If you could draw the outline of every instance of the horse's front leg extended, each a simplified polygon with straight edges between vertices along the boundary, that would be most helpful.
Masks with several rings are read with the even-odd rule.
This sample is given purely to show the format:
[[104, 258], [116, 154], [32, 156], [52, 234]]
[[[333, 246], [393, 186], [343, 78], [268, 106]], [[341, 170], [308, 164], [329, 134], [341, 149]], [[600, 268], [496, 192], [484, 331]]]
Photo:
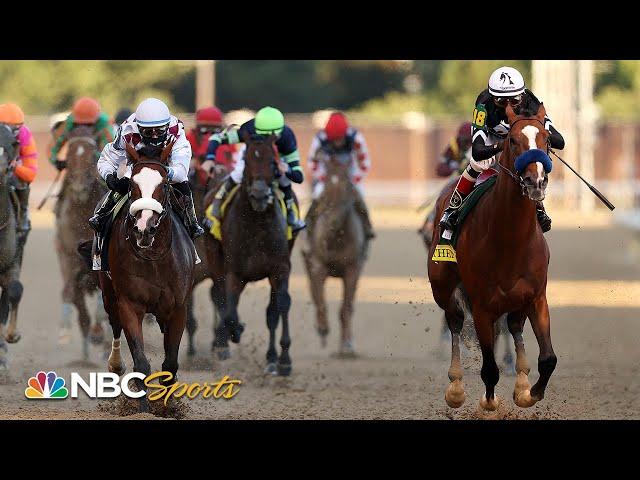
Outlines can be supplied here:
[[[194, 296], [192, 292], [188, 297], [187, 312], [187, 318], [186, 327], [188, 334], [188, 349], [187, 354], [192, 357], [195, 353], [195, 341], [194, 336], [197, 329], [197, 324], [194, 313]], [[214, 309], [215, 312], [215, 306]]]
[[499, 378], [499, 370], [495, 360], [494, 350], [495, 338], [495, 329], [496, 315], [485, 312], [475, 307], [472, 312], [476, 331], [482, 352], [483, 360], [481, 371], [481, 377], [485, 385], [486, 390], [485, 394], [481, 397], [480, 405], [483, 409], [492, 411], [497, 409], [499, 402], [494, 390]]
[[244, 327], [239, 321], [237, 310], [240, 296], [246, 285], [246, 283], [233, 273], [227, 273], [225, 282], [226, 292], [225, 313], [223, 321], [225, 329], [232, 342], [239, 343]]
[[278, 360], [277, 369], [279, 375], [286, 376], [290, 375], [292, 368], [292, 363], [289, 354], [289, 350], [291, 343], [289, 332], [288, 316], [291, 305], [291, 298], [288, 290], [289, 272], [275, 279], [277, 287], [276, 292], [278, 308], [282, 321], [282, 333], [280, 341], [280, 345], [282, 349], [281, 354]]
[[545, 390], [551, 375], [556, 367], [557, 362], [557, 358], [553, 350], [550, 335], [550, 319], [548, 306], [545, 292], [541, 296], [536, 299], [527, 313], [538, 342], [540, 351], [539, 352], [538, 363], [539, 379], [531, 390], [531, 398], [536, 402], [544, 399]]
[[343, 279], [343, 302], [340, 310], [341, 332], [341, 342], [339, 351], [342, 356], [352, 357], [356, 354], [353, 347], [352, 330], [353, 307], [360, 270], [359, 266], [354, 265], [346, 269]]
[[17, 324], [18, 310], [23, 291], [23, 287], [20, 281], [14, 280], [7, 286], [8, 301], [10, 305], [10, 310], [9, 321], [6, 336], [6, 341], [9, 343], [15, 343], [20, 340], [21, 336], [17, 329]]
[[[142, 325], [142, 321], [145, 311], [144, 307], [133, 303], [125, 298], [119, 298], [117, 307], [118, 309], [118, 317], [125, 334], [134, 362], [134, 371], [142, 373], [147, 377], [150, 373], [150, 364], [144, 353], [144, 346]], [[140, 409], [145, 412], [149, 410], [148, 399], [144, 395], [140, 400]], [[136, 378], [135, 382], [140, 390], [144, 390], [144, 381]], [[114, 337], [117, 335], [114, 329]]]
[[173, 374], [173, 378], [170, 383], [172, 384], [177, 381], [178, 359], [178, 355], [180, 343], [187, 321], [187, 309], [186, 305], [182, 305], [174, 310], [166, 323], [167, 327], [164, 336], [164, 341], [165, 359], [162, 365], [163, 371], [168, 371]]
[[214, 331], [214, 339], [212, 343], [212, 349], [219, 360], [224, 360], [228, 359], [230, 355], [227, 331], [224, 323], [221, 319], [224, 314], [226, 298], [225, 297], [225, 281], [224, 277], [213, 278], [213, 284], [211, 288], [211, 295], [214, 305], [213, 319]]
[[275, 345], [276, 331], [278, 324], [280, 313], [278, 308], [277, 295], [277, 285], [275, 280], [273, 277], [269, 279], [271, 285], [270, 300], [266, 312], [266, 319], [269, 332], [269, 346], [266, 356], [267, 364], [265, 368], [265, 373], [273, 375], [277, 374], [277, 361], [278, 357]]

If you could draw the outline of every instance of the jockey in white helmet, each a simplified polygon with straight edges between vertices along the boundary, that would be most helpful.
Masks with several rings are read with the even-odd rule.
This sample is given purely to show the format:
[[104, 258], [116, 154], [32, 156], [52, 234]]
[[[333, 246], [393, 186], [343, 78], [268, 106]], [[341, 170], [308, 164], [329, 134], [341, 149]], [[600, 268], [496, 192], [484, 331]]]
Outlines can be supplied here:
[[[480, 173], [490, 168], [495, 161], [495, 155], [502, 151], [504, 139], [510, 129], [505, 110], [507, 104], [511, 104], [517, 114], [535, 115], [541, 103], [530, 90], [526, 88], [523, 76], [515, 68], [504, 66], [495, 70], [490, 76], [487, 89], [483, 90], [476, 100], [472, 124], [472, 159], [460, 178], [450, 199], [449, 205], [443, 214], [440, 224], [442, 228], [451, 229], [455, 227], [457, 214], [463, 201], [471, 192]], [[563, 149], [565, 144], [563, 137], [555, 128], [550, 118], [545, 116], [544, 128], [550, 132], [549, 143], [552, 148]], [[537, 217], [544, 233], [551, 228], [551, 220], [546, 213], [542, 202], [537, 202]]]

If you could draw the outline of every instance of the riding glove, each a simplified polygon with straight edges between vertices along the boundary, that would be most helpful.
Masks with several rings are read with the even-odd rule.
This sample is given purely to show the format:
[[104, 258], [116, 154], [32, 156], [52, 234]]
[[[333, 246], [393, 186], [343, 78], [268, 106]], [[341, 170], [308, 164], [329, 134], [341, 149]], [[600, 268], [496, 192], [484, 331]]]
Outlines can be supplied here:
[[116, 173], [110, 173], [105, 179], [106, 184], [110, 190], [115, 191], [123, 195], [128, 193], [130, 181], [128, 177], [123, 177], [118, 179]]

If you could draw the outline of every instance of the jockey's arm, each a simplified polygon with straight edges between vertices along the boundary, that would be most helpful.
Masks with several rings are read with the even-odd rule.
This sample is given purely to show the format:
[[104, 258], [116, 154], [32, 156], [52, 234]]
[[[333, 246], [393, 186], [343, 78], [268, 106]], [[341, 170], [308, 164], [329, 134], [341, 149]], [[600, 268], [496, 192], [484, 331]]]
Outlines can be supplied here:
[[478, 130], [477, 132], [474, 132], [472, 147], [472, 157], [475, 161], [479, 161], [489, 159], [497, 153], [503, 150], [503, 142], [502, 140], [495, 144], [491, 145], [486, 145], [485, 142], [487, 138], [486, 132], [482, 130]]
[[307, 160], [309, 168], [312, 172], [313, 178], [318, 178], [320, 174], [320, 161], [318, 157], [318, 152], [321, 146], [321, 143], [317, 135], [313, 137], [308, 155], [308, 160]]
[[205, 157], [205, 160], [215, 160], [215, 154], [217, 149], [219, 145], [224, 144], [235, 144], [240, 143], [240, 135], [243, 128], [242, 126], [238, 129], [233, 129], [213, 134], [209, 137], [209, 141]]
[[282, 161], [286, 163], [289, 168], [285, 174], [288, 179], [295, 183], [301, 184], [304, 180], [303, 170], [300, 164], [300, 154], [297, 147], [297, 141], [294, 133], [286, 124], [280, 136], [276, 143]]
[[186, 138], [184, 132], [181, 132], [173, 146], [170, 158], [168, 179], [170, 183], [181, 183], [187, 181], [192, 152], [190, 144]]
[[97, 170], [104, 181], [108, 175], [112, 173], [116, 173], [121, 162], [126, 162], [126, 152], [123, 146], [118, 145], [122, 143], [122, 138], [118, 135], [114, 141], [107, 144], [102, 150], [97, 163]]
[[51, 150], [49, 160], [52, 165], [56, 164], [58, 154], [62, 148], [66, 143], [68, 139], [67, 135], [70, 130], [67, 123], [62, 133], [58, 136], [54, 145]]
[[357, 175], [362, 179], [367, 175], [371, 167], [371, 160], [366, 142], [364, 137], [361, 132], [357, 132], [357, 133], [354, 139], [354, 149], [356, 154], [356, 158], [358, 170]]
[[19, 138], [20, 143], [19, 152], [19, 157], [21, 161], [20, 165], [16, 166], [15, 170], [15, 174], [17, 178], [26, 183], [31, 183], [35, 178], [38, 169], [37, 162], [37, 149], [35, 141], [31, 132], [26, 126], [22, 126], [19, 133]]

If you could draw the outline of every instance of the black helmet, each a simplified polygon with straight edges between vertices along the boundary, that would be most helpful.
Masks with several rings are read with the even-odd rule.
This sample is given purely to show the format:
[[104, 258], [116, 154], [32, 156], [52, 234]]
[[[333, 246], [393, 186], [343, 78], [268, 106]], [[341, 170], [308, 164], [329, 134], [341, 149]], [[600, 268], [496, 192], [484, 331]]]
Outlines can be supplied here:
[[127, 108], [123, 108], [118, 111], [118, 112], [115, 117], [115, 124], [118, 126], [122, 124], [133, 112], [133, 111]]

